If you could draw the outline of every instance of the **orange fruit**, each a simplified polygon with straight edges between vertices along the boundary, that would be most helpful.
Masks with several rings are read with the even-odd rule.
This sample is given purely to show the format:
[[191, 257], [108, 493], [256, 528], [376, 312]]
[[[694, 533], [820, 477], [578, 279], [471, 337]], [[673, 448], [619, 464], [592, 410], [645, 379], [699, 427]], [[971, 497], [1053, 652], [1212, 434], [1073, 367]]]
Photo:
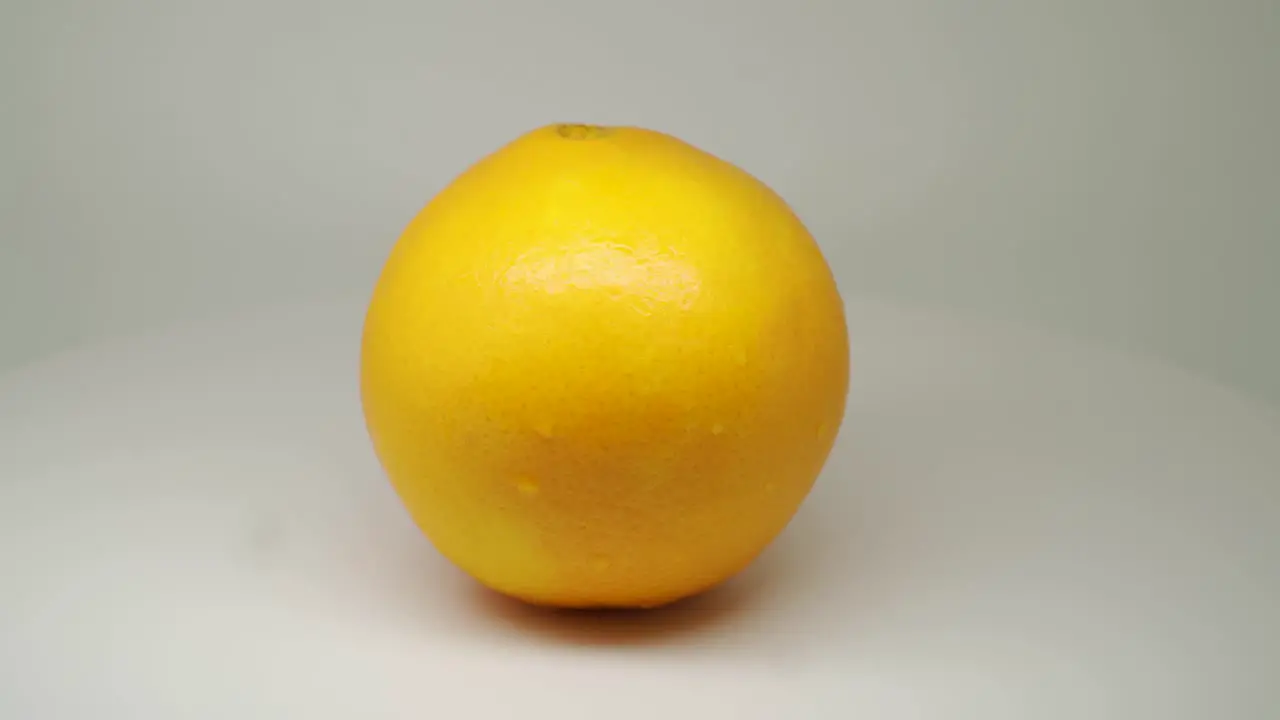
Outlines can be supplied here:
[[836, 284], [816, 242], [782, 198], [748, 172], [667, 134], [640, 128], [552, 124], [526, 133], [476, 163], [430, 200], [408, 226], [388, 257], [368, 306], [362, 343], [361, 394], [370, 438], [387, 475], [415, 522], [442, 554], [482, 584], [531, 603], [565, 607], [654, 607], [709, 589], [743, 569], [783, 530], [803, 502], [827, 458], [844, 415], [849, 369], [846, 323]]

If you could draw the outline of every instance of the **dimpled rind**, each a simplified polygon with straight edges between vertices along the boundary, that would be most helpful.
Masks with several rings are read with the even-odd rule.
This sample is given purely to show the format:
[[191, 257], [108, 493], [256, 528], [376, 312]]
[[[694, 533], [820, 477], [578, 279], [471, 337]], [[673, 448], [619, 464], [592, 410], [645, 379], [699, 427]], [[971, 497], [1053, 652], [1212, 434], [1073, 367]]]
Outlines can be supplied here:
[[427, 204], [404, 231], [383, 268], [368, 309], [362, 342], [361, 390], [369, 436], [391, 482], [416, 523], [441, 553], [484, 585], [532, 603], [565, 607], [654, 607], [720, 584], [747, 566], [792, 519], [824, 465], [843, 419], [849, 374], [848, 343], [842, 303], [828, 266], [810, 234], [780, 196], [745, 171], [669, 135], [642, 128], [551, 125], [525, 134], [467, 169]]

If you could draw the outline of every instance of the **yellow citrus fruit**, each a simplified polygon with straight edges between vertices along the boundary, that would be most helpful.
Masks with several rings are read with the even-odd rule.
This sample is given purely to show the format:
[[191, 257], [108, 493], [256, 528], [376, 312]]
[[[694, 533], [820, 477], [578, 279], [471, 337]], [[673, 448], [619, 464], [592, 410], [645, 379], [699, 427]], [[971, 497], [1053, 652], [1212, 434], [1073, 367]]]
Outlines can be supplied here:
[[553, 125], [525, 133], [468, 168], [424, 207], [396, 243], [376, 285], [366, 316], [362, 345], [361, 389], [366, 421], [376, 454], [415, 522], [443, 555], [483, 584], [531, 603], [564, 607], [654, 607], [709, 589], [745, 568], [790, 522], [825, 463], [844, 415], [848, 377], [848, 344], [842, 302], [829, 267], [807, 229], [779, 196], [744, 170], [667, 134], [641, 128]]

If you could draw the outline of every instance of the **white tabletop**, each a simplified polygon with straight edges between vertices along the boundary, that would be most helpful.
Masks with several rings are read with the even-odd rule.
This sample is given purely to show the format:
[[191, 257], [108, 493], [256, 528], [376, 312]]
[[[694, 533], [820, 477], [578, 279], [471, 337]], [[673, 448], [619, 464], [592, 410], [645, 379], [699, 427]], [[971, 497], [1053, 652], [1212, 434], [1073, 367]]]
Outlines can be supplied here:
[[578, 615], [535, 611], [483, 592], [439, 557], [411, 524], [380, 472], [364, 434], [356, 378], [361, 299], [306, 304], [85, 348], [0, 378], [0, 718], [309, 718], [984, 718], [1265, 718], [1280, 706], [1280, 560], [1280, 421], [1275, 412], [1180, 371], [1035, 332], [851, 301], [852, 387], [847, 422], [828, 468], [795, 522], [756, 565], [723, 589], [673, 608], [646, 614]]

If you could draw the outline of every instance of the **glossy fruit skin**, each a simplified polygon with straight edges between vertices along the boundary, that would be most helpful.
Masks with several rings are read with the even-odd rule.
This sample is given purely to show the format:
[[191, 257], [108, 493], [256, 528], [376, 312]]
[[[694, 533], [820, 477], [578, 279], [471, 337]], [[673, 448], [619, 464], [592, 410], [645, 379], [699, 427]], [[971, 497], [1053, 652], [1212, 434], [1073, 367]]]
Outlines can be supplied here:
[[376, 285], [366, 316], [361, 353], [361, 392], [370, 438], [389, 479], [418, 526], [443, 555], [486, 586], [531, 603], [563, 607], [654, 607], [710, 589], [743, 569], [783, 530], [806, 497], [830, 452], [844, 415], [849, 375], [848, 341], [842, 302], [829, 268], [809, 232], [780, 196], [746, 172], [670, 135], [642, 128], [551, 125], [524, 134], [467, 169], [423, 208], [396, 243]]

